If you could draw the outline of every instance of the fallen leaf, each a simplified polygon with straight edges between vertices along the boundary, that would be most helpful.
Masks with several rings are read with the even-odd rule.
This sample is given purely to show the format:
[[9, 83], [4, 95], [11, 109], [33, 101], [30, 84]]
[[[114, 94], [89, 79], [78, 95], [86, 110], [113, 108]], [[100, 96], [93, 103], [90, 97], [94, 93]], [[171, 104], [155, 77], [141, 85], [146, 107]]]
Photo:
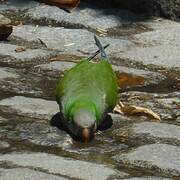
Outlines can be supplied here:
[[55, 5], [63, 8], [71, 8], [69, 9], [77, 7], [80, 2], [80, 0], [42, 0], [43, 2], [51, 5]]
[[15, 52], [19, 53], [27, 50], [25, 49], [27, 48], [21, 47], [17, 47], [15, 50]]
[[131, 115], [147, 116], [151, 118], [156, 120], [157, 121], [161, 121], [161, 119], [159, 115], [154, 112], [150, 109], [142, 107], [136, 106], [125, 105], [121, 102], [120, 101], [114, 109], [114, 113], [115, 112], [126, 115], [133, 116]]
[[118, 104], [114, 107], [113, 112], [120, 114], [124, 114], [123, 110], [122, 112], [122, 107]]
[[146, 81], [144, 77], [130, 74], [122, 72], [123, 73], [117, 73], [117, 79], [119, 87], [124, 88], [135, 86], [144, 85]]

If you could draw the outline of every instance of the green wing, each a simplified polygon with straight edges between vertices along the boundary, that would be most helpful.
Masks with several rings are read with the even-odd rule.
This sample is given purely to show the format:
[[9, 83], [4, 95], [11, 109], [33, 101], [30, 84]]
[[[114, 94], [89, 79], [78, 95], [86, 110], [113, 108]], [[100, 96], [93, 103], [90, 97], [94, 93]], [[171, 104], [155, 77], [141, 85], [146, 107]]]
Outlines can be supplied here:
[[112, 110], [116, 104], [117, 96], [117, 82], [115, 73], [112, 69], [111, 64], [107, 61], [102, 60], [98, 63], [92, 63], [86, 60], [84, 60], [78, 64], [67, 72], [62, 80], [59, 80], [58, 85], [56, 91], [56, 96], [57, 100], [60, 105], [62, 111], [66, 118], [68, 118], [69, 109], [77, 102], [81, 105], [85, 105], [87, 106], [91, 104], [95, 105], [97, 120], [100, 120], [103, 114], [107, 110]]

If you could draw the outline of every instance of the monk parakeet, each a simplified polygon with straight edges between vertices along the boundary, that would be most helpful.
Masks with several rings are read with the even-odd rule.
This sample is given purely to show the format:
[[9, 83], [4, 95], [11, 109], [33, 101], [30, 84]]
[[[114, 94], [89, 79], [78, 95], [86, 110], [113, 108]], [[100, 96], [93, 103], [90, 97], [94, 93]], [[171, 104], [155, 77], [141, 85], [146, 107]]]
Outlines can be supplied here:
[[92, 62], [88, 59], [84, 59], [68, 71], [65, 74], [63, 78], [59, 80], [56, 91], [56, 99], [58, 104], [60, 108], [60, 112], [57, 117], [59, 120], [56, 125], [57, 126], [66, 131], [76, 140], [84, 141], [88, 141], [92, 139], [96, 131], [100, 129], [101, 130], [105, 128], [108, 120], [110, 117], [107, 113], [111, 112], [116, 104], [117, 98], [118, 87], [115, 73], [100, 42], [96, 36], [94, 36], [95, 42], [98, 47], [101, 54], [101, 57], [97, 63]]

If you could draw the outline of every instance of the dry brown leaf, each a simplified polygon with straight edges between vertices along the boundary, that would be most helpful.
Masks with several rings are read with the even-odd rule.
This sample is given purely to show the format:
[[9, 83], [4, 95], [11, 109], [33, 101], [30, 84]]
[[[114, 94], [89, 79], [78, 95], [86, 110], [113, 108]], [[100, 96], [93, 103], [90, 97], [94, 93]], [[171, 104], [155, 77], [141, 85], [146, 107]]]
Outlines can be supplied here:
[[135, 86], [142, 85], [144, 85], [146, 81], [144, 77], [130, 74], [126, 73], [122, 73], [124, 72], [120, 73], [117, 73], [117, 79], [119, 87], [123, 88]]
[[123, 110], [122, 112], [122, 108], [118, 103], [113, 110], [113, 112], [121, 114], [124, 114]]
[[19, 53], [27, 50], [25, 49], [27, 48], [21, 47], [17, 47], [15, 50], [15, 52]]
[[80, 2], [80, 0], [42, 0], [43, 2], [49, 4], [58, 6], [64, 8], [71, 8], [69, 9], [77, 7]]
[[157, 121], [161, 121], [161, 119], [159, 115], [154, 112], [150, 109], [142, 107], [136, 106], [125, 105], [121, 102], [119, 102], [119, 104], [114, 108], [114, 112], [115, 112], [126, 115], [130, 115], [130, 116], [134, 115], [147, 116], [151, 118], [156, 120]]

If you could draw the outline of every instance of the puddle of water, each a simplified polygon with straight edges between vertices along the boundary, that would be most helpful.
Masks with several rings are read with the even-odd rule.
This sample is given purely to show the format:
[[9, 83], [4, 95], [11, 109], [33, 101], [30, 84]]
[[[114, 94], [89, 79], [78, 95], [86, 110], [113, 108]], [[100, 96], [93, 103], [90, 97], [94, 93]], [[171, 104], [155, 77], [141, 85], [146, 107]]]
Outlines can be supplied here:
[[77, 159], [82, 159], [90, 161], [95, 161], [102, 164], [104, 160], [105, 161], [110, 162], [109, 157], [117, 152], [119, 152], [129, 147], [122, 143], [118, 143], [114, 140], [108, 137], [108, 133], [104, 132], [100, 134], [98, 133], [95, 139], [91, 142], [86, 144], [73, 141], [65, 132], [61, 132], [55, 128], [51, 128], [48, 122], [29, 118], [12, 115], [8, 115], [4, 113], [2, 116], [9, 120], [0, 126], [2, 130], [0, 139], [9, 142], [11, 146], [7, 151], [25, 151], [44, 152], [51, 153], [67, 157], [73, 157]]

